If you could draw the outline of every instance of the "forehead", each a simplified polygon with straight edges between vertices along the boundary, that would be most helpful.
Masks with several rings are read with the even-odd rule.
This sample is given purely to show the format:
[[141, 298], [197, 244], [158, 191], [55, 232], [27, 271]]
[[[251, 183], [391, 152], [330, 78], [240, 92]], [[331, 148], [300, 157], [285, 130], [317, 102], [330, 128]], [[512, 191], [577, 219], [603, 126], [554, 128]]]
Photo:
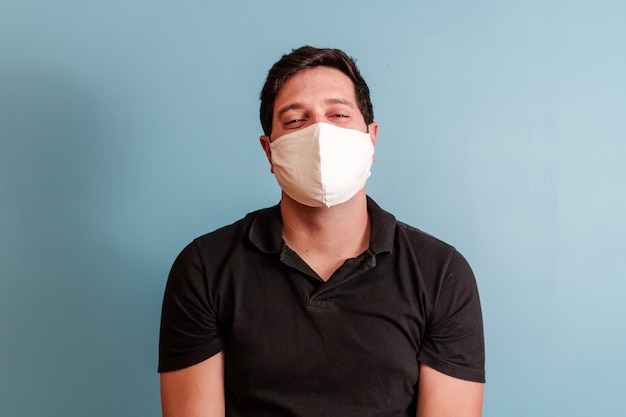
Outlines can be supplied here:
[[278, 93], [275, 100], [274, 115], [281, 106], [291, 104], [292, 101], [303, 102], [314, 101], [319, 99], [340, 98], [351, 101], [356, 104], [356, 99], [353, 82], [346, 74], [334, 68], [326, 67], [316, 67], [300, 71], [290, 77], [281, 88]]

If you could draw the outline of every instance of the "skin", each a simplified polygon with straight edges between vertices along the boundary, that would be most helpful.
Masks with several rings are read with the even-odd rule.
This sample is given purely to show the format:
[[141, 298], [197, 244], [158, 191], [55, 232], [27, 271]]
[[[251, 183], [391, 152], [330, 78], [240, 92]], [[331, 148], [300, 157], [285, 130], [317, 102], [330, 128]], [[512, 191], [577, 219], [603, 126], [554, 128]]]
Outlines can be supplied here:
[[[302, 205], [283, 193], [280, 205], [283, 222], [282, 234], [285, 241], [324, 280], [328, 280], [332, 274], [346, 259], [355, 257], [368, 248], [370, 237], [370, 220], [367, 210], [365, 188], [345, 203], [329, 208], [325, 207], [317, 208]], [[301, 71], [290, 78], [279, 92], [275, 100], [272, 131], [270, 136], [260, 136], [260, 143], [272, 167], [270, 142], [283, 135], [319, 122], [331, 123], [343, 127], [368, 132], [375, 147], [378, 130], [377, 123], [366, 124], [358, 108], [352, 82], [346, 75], [334, 68], [318, 67]], [[161, 397], [164, 417], [211, 417], [224, 416], [224, 353], [222, 352], [204, 361], [181, 370], [161, 374]], [[482, 409], [483, 385], [453, 378], [422, 364], [420, 368], [419, 397], [417, 417], [480, 417]]]
[[163, 417], [225, 417], [224, 380], [224, 352], [220, 352], [208, 359], [195, 365], [179, 370], [160, 374], [161, 395], [162, 413]]
[[418, 387], [418, 398], [417, 417], [480, 417], [482, 414], [482, 408], [484, 392], [484, 384], [467, 381], [451, 377], [435, 370], [427, 365], [420, 364], [420, 379]]

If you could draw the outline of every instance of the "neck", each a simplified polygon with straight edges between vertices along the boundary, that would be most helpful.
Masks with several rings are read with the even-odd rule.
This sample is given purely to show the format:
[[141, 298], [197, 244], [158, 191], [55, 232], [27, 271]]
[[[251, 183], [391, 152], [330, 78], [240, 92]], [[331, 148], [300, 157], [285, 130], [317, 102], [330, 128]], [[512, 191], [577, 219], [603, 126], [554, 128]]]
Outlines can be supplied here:
[[301, 205], [283, 193], [283, 197], [281, 201], [281, 211], [283, 223], [282, 235], [287, 245], [299, 255], [324, 280], [328, 279], [337, 268], [347, 259], [358, 256], [369, 247], [370, 227], [365, 190], [363, 190], [348, 202], [329, 208], [324, 207], [318, 208]]

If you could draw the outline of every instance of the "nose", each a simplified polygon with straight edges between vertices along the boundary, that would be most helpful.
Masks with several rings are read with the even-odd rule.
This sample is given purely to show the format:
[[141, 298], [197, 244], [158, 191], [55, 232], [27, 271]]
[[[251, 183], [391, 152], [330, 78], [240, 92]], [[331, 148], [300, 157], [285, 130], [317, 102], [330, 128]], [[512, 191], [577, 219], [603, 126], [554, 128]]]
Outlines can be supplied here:
[[310, 114], [309, 121], [309, 125], [310, 125], [325, 121], [323, 113], [317, 112], [313, 112]]

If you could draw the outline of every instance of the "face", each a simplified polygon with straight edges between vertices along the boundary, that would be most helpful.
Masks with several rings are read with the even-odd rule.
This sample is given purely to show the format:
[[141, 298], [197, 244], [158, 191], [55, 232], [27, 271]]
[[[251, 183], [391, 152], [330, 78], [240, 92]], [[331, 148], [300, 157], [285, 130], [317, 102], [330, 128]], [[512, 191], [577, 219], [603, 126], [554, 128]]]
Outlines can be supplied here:
[[270, 142], [283, 135], [320, 122], [330, 123], [341, 127], [358, 130], [369, 133], [374, 145], [376, 144], [377, 124], [374, 122], [367, 126], [357, 104], [353, 84], [349, 77], [337, 69], [326, 67], [316, 67], [307, 70], [303, 70], [290, 77], [277, 94], [274, 104], [274, 111], [272, 123], [272, 131], [270, 137], [261, 136], [261, 143], [271, 164]]

